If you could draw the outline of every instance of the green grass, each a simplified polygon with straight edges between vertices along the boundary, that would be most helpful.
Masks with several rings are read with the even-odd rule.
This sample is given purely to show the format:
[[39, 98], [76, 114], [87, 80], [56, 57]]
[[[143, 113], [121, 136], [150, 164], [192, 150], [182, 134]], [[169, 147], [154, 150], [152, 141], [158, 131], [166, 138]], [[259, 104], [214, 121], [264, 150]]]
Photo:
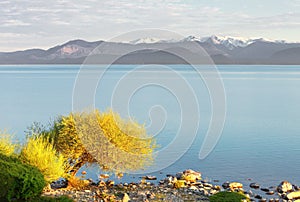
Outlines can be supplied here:
[[238, 192], [220, 192], [214, 195], [213, 195], [209, 198], [210, 202], [240, 202], [244, 199], [248, 200], [246, 201], [249, 202], [251, 201], [242, 193]]

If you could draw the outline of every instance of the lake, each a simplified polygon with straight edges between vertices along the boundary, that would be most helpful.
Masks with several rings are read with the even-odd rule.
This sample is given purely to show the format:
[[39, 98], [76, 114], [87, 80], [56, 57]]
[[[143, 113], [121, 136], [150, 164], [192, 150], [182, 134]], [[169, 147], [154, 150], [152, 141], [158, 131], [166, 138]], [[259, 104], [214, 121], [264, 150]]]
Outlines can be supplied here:
[[[163, 155], [154, 166], [158, 170], [162, 163], [179, 154], [180, 159], [167, 166], [163, 166], [161, 171], [157, 171], [151, 174], [159, 176], [184, 170], [190, 168], [202, 172], [204, 179], [226, 181], [237, 181], [248, 184], [250, 179], [265, 186], [277, 185], [283, 180], [288, 180], [300, 186], [300, 162], [299, 158], [300, 152], [300, 66], [250, 66], [232, 65], [216, 66], [224, 86], [226, 113], [224, 127], [219, 140], [214, 148], [205, 159], [200, 159], [199, 154], [212, 117], [213, 107], [210, 98], [210, 89], [195, 70], [185, 65], [168, 66], [169, 70], [159, 66], [147, 66], [140, 68], [128, 65], [114, 65], [107, 70], [95, 87], [94, 98], [80, 97], [84, 101], [91, 99], [97, 108], [103, 111], [111, 106], [123, 116], [129, 111], [131, 116], [141, 123], [145, 123], [150, 134], [154, 134], [160, 147], [159, 151]], [[35, 121], [45, 123], [61, 114], [66, 115], [72, 111], [74, 102], [73, 95], [74, 86], [80, 67], [79, 65], [18, 65], [0, 66], [0, 129], [13, 134], [23, 142], [25, 136], [23, 131]], [[181, 145], [165, 150], [176, 139], [184, 145], [187, 138], [195, 138], [188, 149]], [[127, 100], [128, 96], [126, 90], [131, 81], [136, 81], [131, 85], [136, 85]], [[138, 179], [138, 175], [125, 176], [124, 180], [131, 180]], [[95, 178], [100, 171], [90, 172], [89, 177]], [[200, 71], [211, 71], [204, 66], [199, 66]], [[181, 128], [185, 137], [176, 135]], [[193, 128], [195, 123], [200, 123], [195, 133]], [[182, 84], [176, 80], [176, 74], [181, 80]], [[91, 67], [95, 72], [97, 67]], [[199, 111], [199, 121], [196, 115]], [[185, 89], [192, 90], [186, 93]], [[170, 85], [168, 89], [164, 87]]]

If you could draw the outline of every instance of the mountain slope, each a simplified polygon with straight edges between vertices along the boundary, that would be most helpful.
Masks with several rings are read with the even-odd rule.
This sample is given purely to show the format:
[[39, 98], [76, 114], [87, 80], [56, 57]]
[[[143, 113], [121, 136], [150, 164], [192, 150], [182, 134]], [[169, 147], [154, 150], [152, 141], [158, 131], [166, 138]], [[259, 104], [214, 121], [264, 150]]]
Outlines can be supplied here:
[[[101, 41], [89, 42], [82, 40], [76, 40], [70, 41], [64, 44], [53, 47], [47, 50], [38, 49], [34, 49], [5, 53], [0, 53], [0, 64], [81, 64], [89, 54], [94, 56], [92, 58], [100, 60], [100, 64], [109, 62], [111, 58], [119, 58], [115, 63], [124, 64], [147, 64], [151, 63], [160, 64], [186, 64], [185, 57], [190, 57], [196, 63], [207, 63], [207, 55], [217, 64], [296, 64], [300, 65], [300, 43], [288, 43], [281, 41], [273, 41], [261, 39], [247, 39], [232, 37], [221, 37], [215, 36], [199, 38], [192, 35], [181, 40], [162, 40], [150, 38], [139, 39], [126, 43], [109, 42]], [[199, 54], [195, 53], [200, 49], [195, 48], [195, 44], [204, 49], [206, 53]], [[123, 52], [129, 52], [124, 57]], [[176, 55], [173, 53], [179, 53]]]

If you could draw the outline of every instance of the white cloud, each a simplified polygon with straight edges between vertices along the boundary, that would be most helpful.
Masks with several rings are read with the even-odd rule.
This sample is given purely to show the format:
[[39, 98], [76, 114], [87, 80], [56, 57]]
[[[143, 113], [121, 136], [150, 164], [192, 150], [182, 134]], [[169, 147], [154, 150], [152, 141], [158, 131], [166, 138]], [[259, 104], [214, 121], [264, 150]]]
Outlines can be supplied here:
[[[16, 37], [14, 42], [2, 42], [1, 47], [21, 47], [25, 48], [40, 45], [49, 47], [56, 43], [77, 38], [81, 38], [89, 40], [109, 39], [116, 35], [133, 30], [148, 28], [154, 28], [169, 29], [180, 33], [184, 35], [195, 35], [200, 36], [219, 33], [241, 35], [262, 35], [259, 37], [268, 37], [266, 35], [270, 29], [278, 30], [278, 38], [284, 37], [280, 34], [279, 30], [284, 29], [295, 30], [292, 32], [299, 32], [299, 28], [300, 17], [297, 9], [291, 10], [285, 13], [279, 13], [272, 15], [262, 17], [253, 12], [247, 12], [240, 10], [237, 3], [235, 11], [226, 10], [225, 6], [231, 3], [224, 4], [220, 1], [198, 1], [192, 2], [192, 0], [137, 0], [133, 1], [125, 0], [87, 0], [83, 1], [73, 0], [54, 0], [50, 1], [38, 0], [29, 1], [17, 0], [6, 1], [4, 0], [0, 2], [0, 33], [11, 33], [36, 34], [35, 38], [42, 41], [33, 40], [25, 43], [24, 40], [30, 40], [30, 38]], [[295, 5], [300, 5], [300, 0], [290, 0]], [[0, 41], [6, 41], [6, 36], [0, 35]], [[213, 2], [216, 4], [208, 3], [202, 2]]]

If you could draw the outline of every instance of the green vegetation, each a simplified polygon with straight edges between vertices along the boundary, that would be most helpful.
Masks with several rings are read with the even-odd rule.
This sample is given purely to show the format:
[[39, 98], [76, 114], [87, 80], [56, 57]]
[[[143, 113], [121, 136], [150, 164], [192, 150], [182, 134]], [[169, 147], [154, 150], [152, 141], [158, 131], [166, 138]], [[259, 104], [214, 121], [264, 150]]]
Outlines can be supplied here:
[[247, 200], [247, 202], [251, 202], [250, 201], [243, 193], [239, 192], [220, 192], [214, 195], [210, 196], [209, 200], [212, 202], [240, 202], [244, 200]]
[[89, 113], [72, 113], [67, 116], [63, 116], [55, 120], [48, 129], [39, 124], [34, 124], [28, 132], [26, 141], [19, 149], [19, 145], [12, 143], [11, 135], [5, 134], [0, 134], [0, 201], [13, 199], [31, 201], [72, 201], [70, 198], [64, 197], [53, 199], [51, 198], [39, 197], [44, 187], [51, 182], [63, 177], [68, 178], [69, 186], [78, 187], [85, 187], [87, 182], [76, 177], [76, 174], [83, 165], [88, 165], [96, 163], [103, 169], [117, 173], [120, 177], [123, 172], [142, 169], [153, 163], [153, 153], [156, 146], [155, 140], [147, 135], [145, 127], [132, 120], [125, 120], [111, 110], [103, 113], [96, 110]]
[[6, 200], [10, 200], [13, 198], [25, 200], [31, 198], [37, 197], [41, 194], [43, 189], [46, 184], [44, 177], [40, 171], [36, 168], [22, 163], [18, 158], [10, 157], [0, 154], [0, 199]]
[[73, 202], [73, 200], [66, 196], [56, 197], [58, 198], [46, 197], [43, 196], [41, 197], [36, 198], [32, 199], [26, 201], [29, 202]]
[[58, 155], [52, 144], [46, 139], [41, 137], [30, 137], [32, 138], [28, 138], [27, 142], [23, 147], [21, 151], [20, 158], [23, 163], [29, 164], [38, 168], [43, 174], [47, 182], [50, 183], [64, 176], [64, 159], [62, 155]]

